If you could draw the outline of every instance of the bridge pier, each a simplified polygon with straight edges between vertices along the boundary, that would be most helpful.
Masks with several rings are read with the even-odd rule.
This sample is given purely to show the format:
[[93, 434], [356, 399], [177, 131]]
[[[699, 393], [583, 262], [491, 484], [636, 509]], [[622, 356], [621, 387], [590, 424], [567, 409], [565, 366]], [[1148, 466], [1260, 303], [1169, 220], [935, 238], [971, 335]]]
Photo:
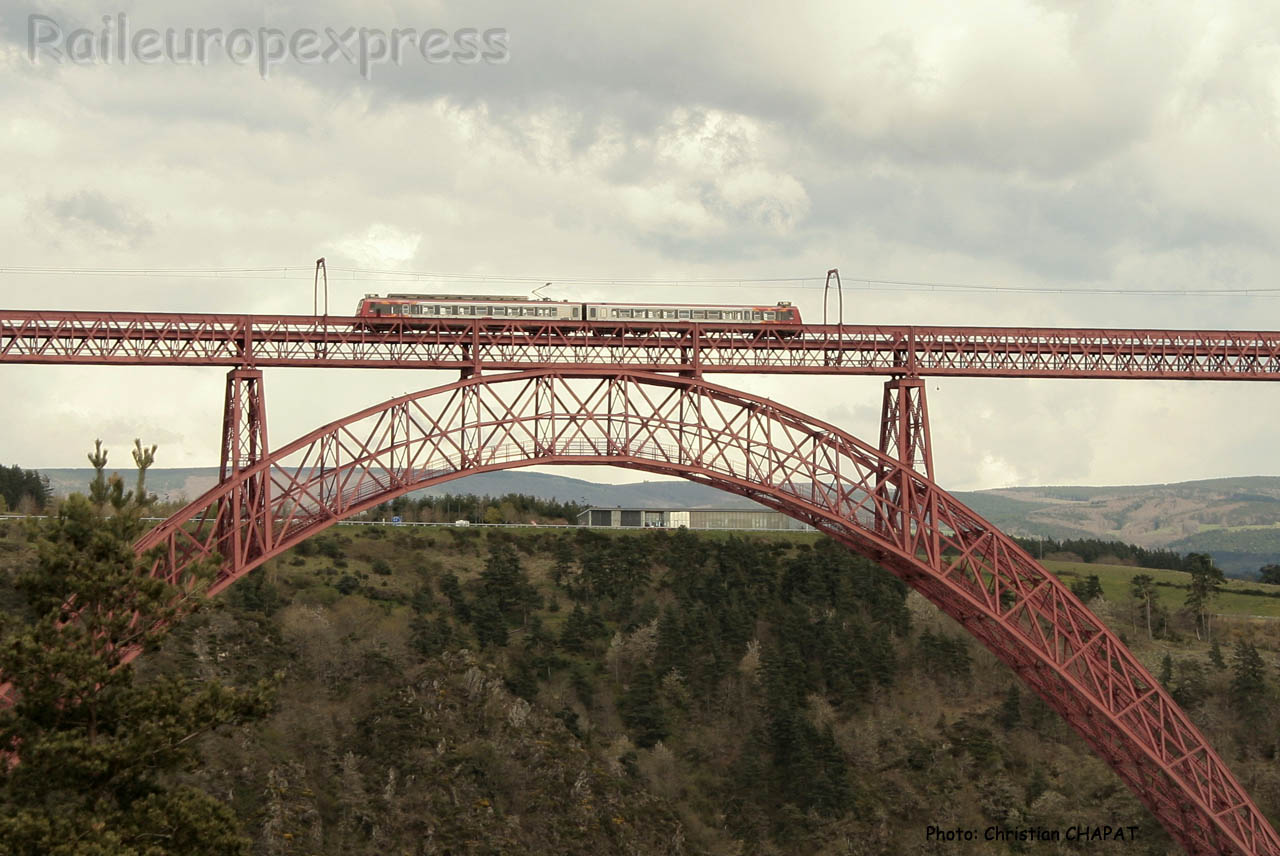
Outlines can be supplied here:
[[934, 477], [924, 379], [917, 377], [898, 377], [885, 382], [883, 395], [879, 450], [887, 456], [900, 462], [904, 469], [915, 470], [930, 480]]
[[[269, 456], [262, 370], [234, 369], [227, 374], [222, 431], [220, 483], [231, 481], [241, 472]], [[220, 541], [231, 549], [233, 562], [241, 564], [254, 556], [269, 551], [271, 546], [271, 517], [267, 512], [270, 506], [270, 478], [263, 472], [234, 485], [219, 516], [218, 530], [225, 537]]]
[[919, 553], [936, 568], [941, 560], [936, 528], [937, 513], [936, 496], [932, 490], [921, 490], [911, 473], [917, 473], [932, 481], [933, 466], [924, 378], [901, 375], [887, 381], [884, 386], [879, 443], [879, 450], [888, 462], [883, 464], [876, 483], [876, 529], [896, 538], [908, 552]]

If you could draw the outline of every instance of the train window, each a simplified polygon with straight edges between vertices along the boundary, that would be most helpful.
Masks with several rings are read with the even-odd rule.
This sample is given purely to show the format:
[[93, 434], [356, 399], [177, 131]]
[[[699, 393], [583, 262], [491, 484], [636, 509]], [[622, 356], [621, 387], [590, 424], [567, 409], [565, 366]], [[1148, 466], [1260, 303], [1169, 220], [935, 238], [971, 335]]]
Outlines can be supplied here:
[[756, 310], [757, 311], [752, 311], [751, 316], [752, 320], [762, 320], [764, 314], [760, 311]]
[[687, 319], [691, 318], [691, 310], [679, 310], [677, 314], [680, 319]]
[[589, 309], [589, 317], [593, 319], [597, 318], [597, 308], [593, 307]]
[[507, 313], [507, 307], [501, 306], [495, 306], [492, 311], [494, 316], [505, 316]]
[[776, 320], [776, 313], [771, 311], [764, 312], [764, 320]]

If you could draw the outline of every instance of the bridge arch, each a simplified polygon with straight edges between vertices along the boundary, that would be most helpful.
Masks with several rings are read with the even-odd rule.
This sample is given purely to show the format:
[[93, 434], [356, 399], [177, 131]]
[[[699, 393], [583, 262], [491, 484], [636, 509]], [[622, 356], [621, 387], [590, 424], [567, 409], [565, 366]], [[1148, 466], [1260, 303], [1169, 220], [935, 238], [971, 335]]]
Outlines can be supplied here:
[[601, 369], [562, 371], [546, 370], [478, 376], [387, 401], [321, 427], [233, 475], [147, 534], [136, 547], [156, 551], [156, 574], [180, 583], [194, 563], [214, 556], [222, 561], [210, 593], [222, 590], [257, 566], [340, 520], [410, 491], [480, 472], [543, 464], [601, 464], [677, 476], [735, 493], [802, 520], [895, 573], [976, 636], [1081, 734], [1190, 853], [1280, 853], [1280, 838], [1183, 711], [1115, 635], [1061, 583], [1015, 543], [920, 473], [839, 429], [774, 402], [694, 378]]

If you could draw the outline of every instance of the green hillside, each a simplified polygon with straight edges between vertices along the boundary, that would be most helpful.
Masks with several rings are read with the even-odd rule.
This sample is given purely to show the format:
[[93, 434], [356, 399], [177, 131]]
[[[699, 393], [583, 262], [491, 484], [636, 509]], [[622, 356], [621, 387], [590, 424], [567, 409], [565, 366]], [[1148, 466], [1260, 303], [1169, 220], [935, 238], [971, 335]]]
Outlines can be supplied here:
[[[1107, 602], [1119, 604], [1133, 600], [1130, 591], [1132, 578], [1139, 573], [1149, 575], [1156, 580], [1158, 601], [1168, 610], [1175, 611], [1183, 608], [1191, 576], [1186, 572], [1103, 564], [1045, 560], [1042, 564], [1070, 585], [1093, 575], [1098, 575]], [[1270, 585], [1248, 580], [1229, 579], [1213, 603], [1212, 613], [1229, 617], [1280, 617], [1280, 586]]]
[[[215, 734], [201, 743], [203, 764], [183, 778], [230, 802], [258, 854], [806, 854], [936, 852], [924, 837], [928, 826], [1034, 825], [1055, 828], [1086, 820], [1139, 825], [1140, 836], [1125, 853], [1166, 854], [1172, 844], [1123, 785], [1048, 708], [1019, 687], [1007, 669], [925, 601], [878, 568], [816, 535], [449, 529], [354, 527], [325, 532], [238, 583], [137, 664], [142, 676], [181, 673], [243, 685], [280, 673], [277, 709], [266, 721]], [[1106, 599], [1094, 603], [1156, 672], [1170, 654], [1170, 685], [1273, 817], [1280, 816], [1280, 788], [1271, 788], [1278, 731], [1270, 718], [1237, 714], [1232, 695], [1232, 639], [1259, 644], [1269, 669], [1265, 691], [1274, 700], [1275, 639], [1254, 621], [1218, 619], [1227, 662], [1219, 668], [1177, 615], [1184, 574], [1154, 570], [1168, 616], [1151, 643], [1136, 629], [1126, 589], [1133, 567], [1050, 563], [1068, 581], [1097, 573]], [[0, 521], [0, 569], [8, 574], [31, 558], [19, 525]], [[1215, 611], [1261, 616], [1276, 602], [1231, 584]], [[963, 854], [1025, 852], [1017, 845], [978, 842], [946, 851]], [[1062, 844], [1054, 853], [1095, 852], [1091, 846]]]

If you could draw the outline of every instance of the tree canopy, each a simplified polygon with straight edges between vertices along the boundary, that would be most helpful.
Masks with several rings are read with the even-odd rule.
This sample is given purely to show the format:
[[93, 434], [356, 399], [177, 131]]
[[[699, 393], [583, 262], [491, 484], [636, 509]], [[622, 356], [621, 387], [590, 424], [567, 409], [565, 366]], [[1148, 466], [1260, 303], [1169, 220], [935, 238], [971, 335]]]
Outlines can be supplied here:
[[248, 843], [229, 807], [195, 787], [174, 783], [174, 773], [194, 762], [195, 739], [212, 729], [262, 715], [270, 703], [265, 685], [237, 692], [215, 681], [196, 683], [185, 678], [151, 675], [141, 682], [128, 662], [138, 650], [158, 646], [170, 625], [203, 604], [202, 585], [196, 580], [183, 592], [149, 574], [150, 561], [135, 554], [132, 544], [143, 528], [142, 513], [151, 499], [145, 492], [145, 473], [155, 453], [135, 442], [136, 486], [127, 492], [119, 476], [105, 476], [107, 455], [99, 443], [89, 458], [97, 473], [87, 498], [76, 493], [65, 502], [56, 516], [32, 528], [38, 559], [14, 580], [26, 604], [23, 612], [0, 616], [0, 673], [11, 686], [13, 704], [0, 710], [0, 746], [8, 747], [8, 763], [0, 763], [0, 850], [7, 854], [109, 854], [113, 856], [248, 853]]

